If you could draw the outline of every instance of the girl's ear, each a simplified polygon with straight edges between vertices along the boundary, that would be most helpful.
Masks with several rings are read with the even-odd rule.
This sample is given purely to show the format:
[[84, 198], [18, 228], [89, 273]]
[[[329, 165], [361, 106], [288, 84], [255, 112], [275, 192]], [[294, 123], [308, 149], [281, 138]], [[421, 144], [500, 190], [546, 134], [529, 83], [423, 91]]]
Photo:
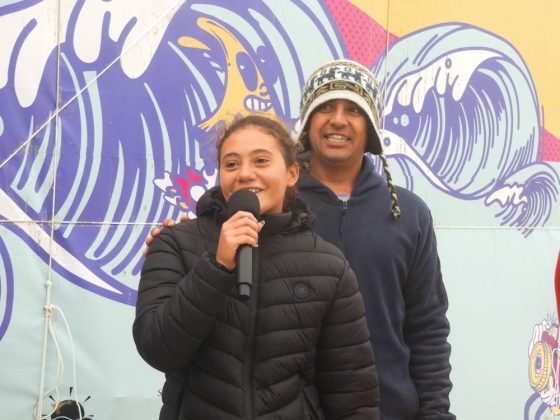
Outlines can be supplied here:
[[288, 167], [288, 176], [289, 174], [288, 183], [288, 187], [292, 187], [296, 184], [299, 177], [299, 165], [297, 162]]

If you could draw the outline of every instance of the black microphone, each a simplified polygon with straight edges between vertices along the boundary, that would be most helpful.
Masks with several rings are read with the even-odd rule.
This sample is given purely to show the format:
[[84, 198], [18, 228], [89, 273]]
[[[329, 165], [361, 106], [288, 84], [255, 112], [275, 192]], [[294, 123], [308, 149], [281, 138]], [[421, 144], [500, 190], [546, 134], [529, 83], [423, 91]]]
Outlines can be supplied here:
[[[258, 259], [257, 250], [259, 249], [245, 244], [239, 247], [236, 256], [236, 262], [237, 288], [240, 299], [245, 300], [249, 299], [253, 282], [258, 273]], [[252, 213], [258, 220], [260, 212], [260, 204], [257, 195], [248, 189], [240, 189], [233, 193], [227, 203], [227, 208], [228, 218], [232, 216], [239, 211], [246, 211]]]

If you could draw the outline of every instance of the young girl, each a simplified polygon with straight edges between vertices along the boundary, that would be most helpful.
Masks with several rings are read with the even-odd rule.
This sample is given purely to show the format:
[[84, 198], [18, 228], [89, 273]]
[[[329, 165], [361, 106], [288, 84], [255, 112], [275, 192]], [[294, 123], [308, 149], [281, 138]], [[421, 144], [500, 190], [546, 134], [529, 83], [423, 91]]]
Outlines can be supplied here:
[[[340, 251], [315, 234], [312, 217], [303, 201], [296, 198], [295, 187], [299, 172], [295, 144], [282, 124], [268, 117], [252, 115], [236, 120], [218, 140], [219, 185], [206, 192], [197, 203], [197, 218], [163, 230], [151, 246], [142, 270], [133, 333], [138, 351], [148, 364], [166, 373], [160, 420], [263, 419], [293, 420], [314, 419], [378, 419], [378, 386], [375, 365], [364, 314], [364, 307], [354, 275]], [[236, 287], [236, 254], [241, 244], [258, 248], [259, 269], [248, 300], [240, 300]], [[228, 218], [227, 204], [233, 192], [247, 188], [258, 196], [262, 221], [249, 212], [239, 211]]]

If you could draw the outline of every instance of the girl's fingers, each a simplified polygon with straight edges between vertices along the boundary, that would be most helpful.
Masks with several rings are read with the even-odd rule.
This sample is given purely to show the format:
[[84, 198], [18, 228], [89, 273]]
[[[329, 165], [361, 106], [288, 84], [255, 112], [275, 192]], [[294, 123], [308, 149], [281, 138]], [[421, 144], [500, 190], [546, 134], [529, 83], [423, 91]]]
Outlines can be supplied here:
[[230, 221], [246, 218], [253, 220], [254, 222], [258, 222], [257, 221], [255, 217], [252, 213], [244, 211], [238, 211], [232, 216], [227, 220]]
[[242, 212], [240, 211], [235, 214], [222, 225], [222, 231], [227, 231], [247, 227], [258, 233], [262, 227], [251, 213], [247, 212]]
[[238, 246], [243, 244], [247, 244], [253, 246], [257, 245], [258, 239], [258, 233], [253, 227], [247, 226], [243, 226], [232, 229], [223, 230], [222, 234], [227, 243]]

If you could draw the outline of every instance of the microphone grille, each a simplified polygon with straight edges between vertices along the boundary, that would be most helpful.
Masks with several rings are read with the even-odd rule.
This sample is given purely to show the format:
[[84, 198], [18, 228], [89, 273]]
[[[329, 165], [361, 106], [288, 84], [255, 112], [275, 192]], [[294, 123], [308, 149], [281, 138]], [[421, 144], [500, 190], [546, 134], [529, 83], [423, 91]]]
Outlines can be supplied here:
[[227, 203], [227, 208], [228, 218], [234, 214], [239, 211], [246, 211], [252, 213], [257, 219], [260, 214], [260, 205], [259, 200], [256, 194], [251, 191], [247, 189], [241, 189], [234, 192], [231, 196]]

